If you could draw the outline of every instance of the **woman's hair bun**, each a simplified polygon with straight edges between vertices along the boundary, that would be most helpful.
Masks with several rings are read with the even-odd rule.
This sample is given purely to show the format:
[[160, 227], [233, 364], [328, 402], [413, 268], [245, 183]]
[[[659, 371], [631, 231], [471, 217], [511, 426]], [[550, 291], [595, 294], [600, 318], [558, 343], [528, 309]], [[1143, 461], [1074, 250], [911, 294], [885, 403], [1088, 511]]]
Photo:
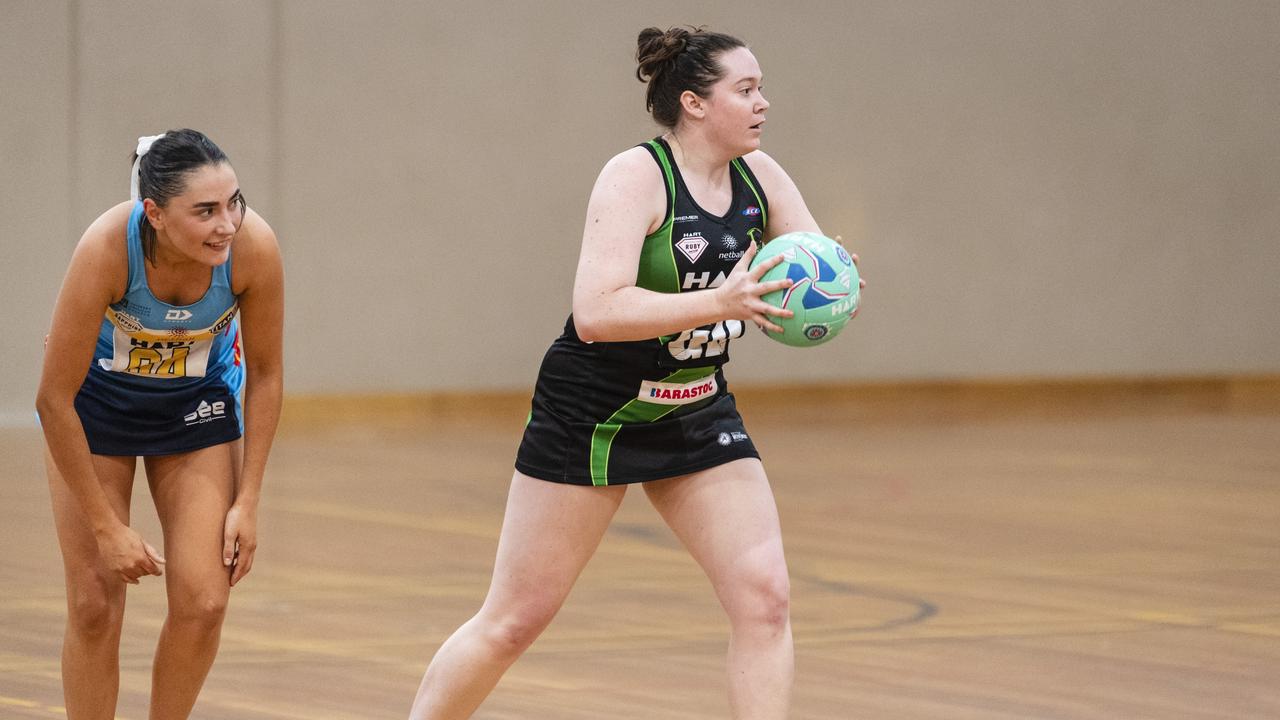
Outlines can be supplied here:
[[687, 40], [691, 34], [691, 30], [681, 27], [675, 27], [664, 31], [655, 27], [649, 27], [641, 31], [638, 37], [636, 58], [638, 65], [636, 77], [644, 83], [675, 62], [678, 55], [685, 50]]
[[669, 128], [674, 128], [681, 117], [681, 94], [689, 90], [700, 97], [708, 97], [713, 85], [723, 77], [725, 72], [718, 59], [723, 53], [738, 47], [746, 47], [742, 40], [729, 35], [709, 31], [702, 27], [672, 27], [664, 31], [654, 27], [645, 28], [638, 35], [636, 58], [638, 64], [636, 78], [646, 84], [646, 106], [657, 122]]

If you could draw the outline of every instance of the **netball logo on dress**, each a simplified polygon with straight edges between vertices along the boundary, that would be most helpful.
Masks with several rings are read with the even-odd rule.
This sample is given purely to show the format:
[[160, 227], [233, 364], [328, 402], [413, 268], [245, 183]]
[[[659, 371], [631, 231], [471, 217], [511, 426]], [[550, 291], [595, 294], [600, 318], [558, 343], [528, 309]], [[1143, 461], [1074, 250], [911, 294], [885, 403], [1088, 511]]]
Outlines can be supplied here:
[[725, 233], [721, 239], [721, 245], [728, 252], [722, 252], [717, 256], [721, 260], [726, 260], [735, 261], [741, 258], [745, 254], [745, 250], [738, 250], [739, 240], [731, 234]]

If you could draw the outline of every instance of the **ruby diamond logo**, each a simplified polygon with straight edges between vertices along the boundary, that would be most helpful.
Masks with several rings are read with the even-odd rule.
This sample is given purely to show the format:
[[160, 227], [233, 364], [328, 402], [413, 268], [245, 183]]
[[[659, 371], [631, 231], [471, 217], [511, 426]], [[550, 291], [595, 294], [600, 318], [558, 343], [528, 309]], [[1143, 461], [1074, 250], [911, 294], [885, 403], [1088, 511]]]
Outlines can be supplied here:
[[703, 252], [709, 245], [708, 241], [699, 235], [687, 235], [675, 244], [675, 247], [692, 262], [696, 262]]

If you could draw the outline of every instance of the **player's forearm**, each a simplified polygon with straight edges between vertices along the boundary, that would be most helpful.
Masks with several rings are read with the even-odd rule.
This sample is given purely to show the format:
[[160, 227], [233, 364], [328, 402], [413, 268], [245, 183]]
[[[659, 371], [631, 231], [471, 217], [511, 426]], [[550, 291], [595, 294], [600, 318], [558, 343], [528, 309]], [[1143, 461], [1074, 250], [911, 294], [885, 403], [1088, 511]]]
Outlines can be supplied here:
[[281, 406], [283, 383], [280, 369], [260, 369], [250, 366], [245, 391], [245, 423], [243, 464], [236, 492], [235, 503], [256, 505], [259, 499], [266, 463], [278, 424]]
[[719, 295], [714, 291], [679, 293], [660, 293], [633, 286], [629, 286], [601, 294], [592, 299], [574, 303], [574, 323], [580, 338], [586, 341], [605, 341], [609, 342], [643, 340], [676, 333], [724, 319], [724, 311], [719, 302]]

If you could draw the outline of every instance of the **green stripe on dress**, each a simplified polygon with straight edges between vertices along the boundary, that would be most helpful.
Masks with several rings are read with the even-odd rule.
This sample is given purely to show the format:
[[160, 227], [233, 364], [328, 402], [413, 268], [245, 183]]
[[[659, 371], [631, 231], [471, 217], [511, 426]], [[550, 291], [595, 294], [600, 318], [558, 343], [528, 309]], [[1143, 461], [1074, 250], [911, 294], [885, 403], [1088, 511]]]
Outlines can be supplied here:
[[669, 202], [665, 221], [658, 229], [644, 239], [637, 273], [636, 286], [657, 292], [674, 293], [681, 292], [671, 232], [674, 222], [674, 212], [676, 192], [675, 181], [670, 159], [662, 145], [656, 141], [650, 139], [646, 144], [652, 148], [657, 158], [667, 186]]
[[650, 140], [646, 143], [654, 149], [664, 172], [664, 176], [668, 187], [669, 195], [674, 201], [675, 195], [675, 182], [671, 167], [671, 162], [667, 157], [665, 150], [661, 144], [655, 140]]
[[[636, 397], [612, 414], [605, 422], [597, 424], [593, 430], [590, 451], [590, 468], [593, 485], [598, 486], [608, 485], [608, 466], [612, 443], [615, 437], [625, 424], [637, 424], [653, 422], [680, 408], [680, 405], [668, 405], [647, 402]], [[659, 382], [687, 383], [713, 375], [717, 368], [713, 366], [677, 370]]]

